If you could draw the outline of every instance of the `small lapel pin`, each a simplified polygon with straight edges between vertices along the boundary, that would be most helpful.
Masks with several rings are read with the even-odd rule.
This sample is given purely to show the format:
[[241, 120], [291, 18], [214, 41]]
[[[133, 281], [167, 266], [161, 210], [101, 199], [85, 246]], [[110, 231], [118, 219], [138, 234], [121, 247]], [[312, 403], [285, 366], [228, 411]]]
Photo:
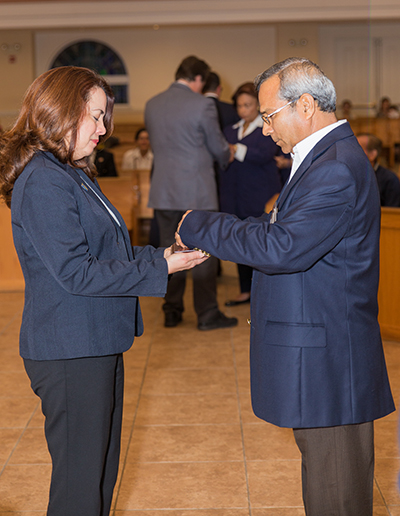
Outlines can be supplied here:
[[88, 191], [88, 190], [87, 186], [83, 183], [81, 183], [81, 187], [86, 191]]

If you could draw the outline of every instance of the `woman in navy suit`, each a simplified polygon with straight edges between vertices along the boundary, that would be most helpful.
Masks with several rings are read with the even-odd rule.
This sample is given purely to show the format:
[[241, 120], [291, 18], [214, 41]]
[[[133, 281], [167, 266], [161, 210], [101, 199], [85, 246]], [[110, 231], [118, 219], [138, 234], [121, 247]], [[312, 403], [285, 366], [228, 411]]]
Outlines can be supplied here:
[[[280, 192], [282, 186], [276, 157], [282, 154], [279, 148], [269, 136], [267, 137], [262, 134], [262, 120], [259, 114], [257, 94], [253, 83], [248, 82], [242, 85], [237, 89], [232, 98], [240, 118], [239, 122], [224, 129], [225, 136], [230, 144], [234, 145], [235, 151], [234, 160], [225, 170], [221, 170], [219, 175], [220, 183], [220, 207], [221, 211], [235, 215], [242, 219], [252, 216], [256, 217], [261, 216], [264, 211], [266, 203], [276, 194]], [[233, 300], [227, 301], [224, 305], [229, 306], [250, 302], [252, 268], [238, 263], [238, 269], [241, 294]]]
[[27, 91], [20, 114], [14, 127], [2, 135], [0, 143], [0, 194], [11, 209], [14, 241], [25, 278], [25, 302], [20, 337], [20, 352], [34, 392], [41, 398], [47, 443], [52, 459], [52, 472], [48, 516], [108, 516], [118, 471], [123, 397], [123, 352], [130, 348], [135, 337], [144, 331], [138, 296], [165, 296], [168, 274], [189, 268], [204, 260], [201, 253], [173, 253], [173, 248], [157, 249], [150, 246], [132, 248], [124, 221], [99, 188], [89, 157], [98, 143], [105, 140], [112, 130], [113, 93], [105, 80], [91, 70], [75, 67], [60, 67], [39, 76]]

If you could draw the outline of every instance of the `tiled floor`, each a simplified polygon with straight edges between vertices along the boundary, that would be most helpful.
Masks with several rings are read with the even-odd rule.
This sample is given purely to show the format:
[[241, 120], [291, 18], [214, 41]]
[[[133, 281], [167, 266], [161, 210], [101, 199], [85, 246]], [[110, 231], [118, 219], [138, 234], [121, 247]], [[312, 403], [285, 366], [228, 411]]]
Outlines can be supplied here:
[[[249, 314], [248, 304], [225, 311], [240, 318], [239, 327], [232, 329], [200, 332], [196, 329], [189, 284], [184, 322], [176, 328], [164, 329], [161, 307], [162, 299], [142, 298], [146, 331], [125, 356], [126, 390], [121, 466], [111, 516], [303, 516], [300, 482], [300, 461], [291, 430], [277, 428], [259, 420], [253, 415], [250, 404], [248, 352], [249, 328], [246, 321]], [[18, 353], [18, 336], [23, 300], [22, 293], [1, 293], [0, 301], [0, 516], [45, 516], [50, 473], [50, 464], [43, 433], [43, 421], [38, 400], [32, 393]], [[374, 516], [400, 516], [400, 497], [395, 484], [400, 458], [397, 446], [397, 412], [376, 423], [376, 466]], [[400, 399], [400, 343], [386, 342], [385, 347], [393, 390], [396, 400]], [[223, 263], [223, 275], [219, 280], [219, 297], [221, 304], [237, 293], [236, 269], [232, 264]]]

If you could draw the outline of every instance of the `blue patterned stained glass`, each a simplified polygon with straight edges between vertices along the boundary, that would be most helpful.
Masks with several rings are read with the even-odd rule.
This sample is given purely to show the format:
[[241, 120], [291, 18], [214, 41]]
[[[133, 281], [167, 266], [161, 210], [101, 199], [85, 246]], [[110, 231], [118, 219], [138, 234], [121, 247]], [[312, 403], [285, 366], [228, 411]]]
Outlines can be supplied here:
[[[123, 62], [116, 52], [106, 45], [100, 42], [91, 40], [83, 40], [71, 44], [62, 50], [55, 58], [50, 68], [54, 68], [62, 66], [80, 66], [92, 69], [105, 76], [127, 76], [126, 70]], [[114, 92], [116, 103], [123, 104], [128, 102], [128, 89], [127, 84], [124, 80], [124, 84], [116, 84], [112, 83], [111, 86]]]

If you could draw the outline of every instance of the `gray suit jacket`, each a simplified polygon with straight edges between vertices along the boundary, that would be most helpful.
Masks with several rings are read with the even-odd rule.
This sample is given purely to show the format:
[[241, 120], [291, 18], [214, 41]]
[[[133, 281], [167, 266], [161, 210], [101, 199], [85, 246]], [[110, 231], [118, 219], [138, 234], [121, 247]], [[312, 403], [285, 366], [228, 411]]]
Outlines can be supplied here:
[[220, 131], [217, 112], [214, 101], [194, 92], [185, 85], [175, 82], [165, 91], [151, 99], [147, 104], [145, 110], [145, 124], [149, 134], [154, 156], [153, 174], [149, 199], [149, 206], [161, 210], [184, 210], [189, 209], [218, 210], [217, 190], [213, 164], [216, 160], [222, 168], [226, 167], [229, 157], [229, 145]]

